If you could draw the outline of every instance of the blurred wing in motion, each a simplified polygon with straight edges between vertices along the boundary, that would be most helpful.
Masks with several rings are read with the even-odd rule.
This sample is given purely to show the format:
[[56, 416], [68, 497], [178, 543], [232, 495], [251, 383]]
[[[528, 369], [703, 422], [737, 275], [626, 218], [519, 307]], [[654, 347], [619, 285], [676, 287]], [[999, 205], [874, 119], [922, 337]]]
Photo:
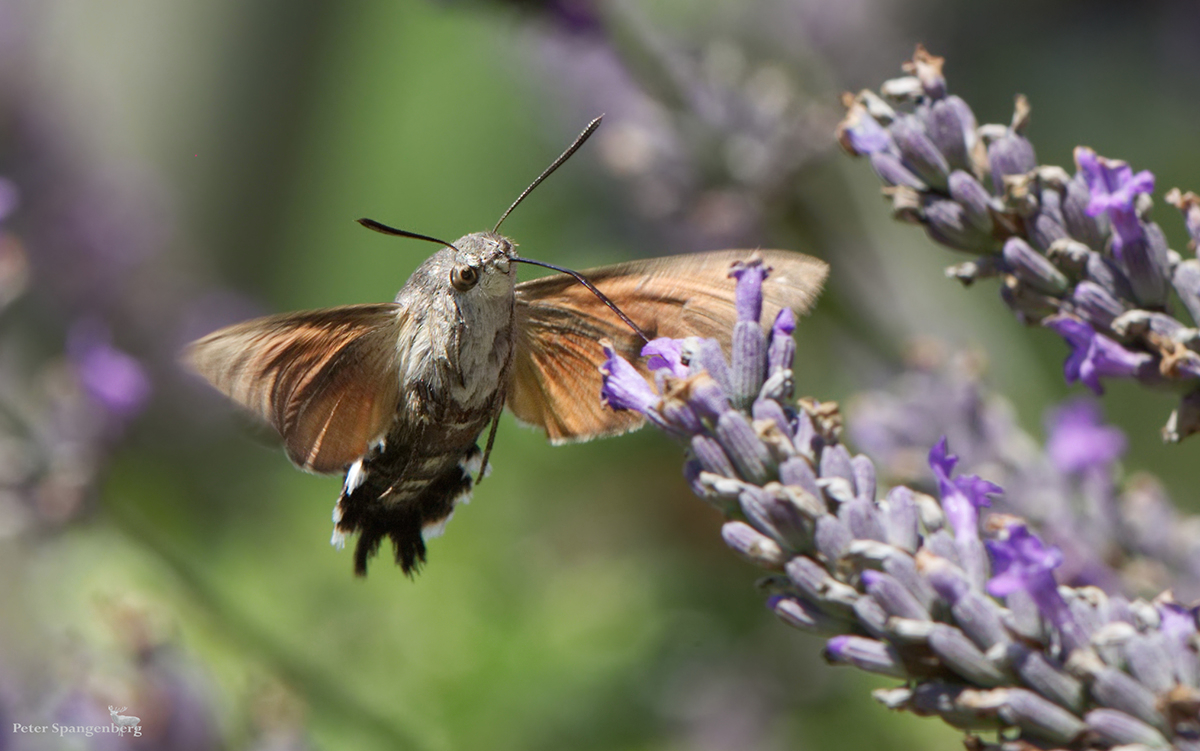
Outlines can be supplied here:
[[[634, 412], [607, 409], [599, 402], [602, 379], [599, 368], [605, 359], [598, 339], [610, 338], [619, 353], [647, 374], [639, 355], [644, 342], [593, 294], [569, 276], [559, 274], [521, 283], [516, 286], [515, 352], [507, 404], [519, 420], [543, 428], [553, 443], [583, 440], [626, 432], [640, 427], [644, 419]], [[660, 337], [683, 338], [693, 336], [718, 339], [727, 353], [736, 316], [734, 297], [736, 281], [728, 276], [732, 263], [749, 258], [753, 251], [731, 250], [642, 260], [580, 272], [653, 338]], [[829, 269], [826, 263], [810, 256], [786, 251], [756, 251], [772, 270], [763, 287], [763, 319], [771, 322], [784, 306], [802, 315], [816, 299]]]
[[271, 424], [283, 437], [290, 460], [305, 470], [324, 473], [341, 471], [368, 451], [369, 446], [388, 432], [401, 398], [396, 350], [404, 318], [402, 307], [391, 303], [348, 306], [270, 316], [227, 327], [194, 342], [185, 353], [185, 362], [220, 391]]

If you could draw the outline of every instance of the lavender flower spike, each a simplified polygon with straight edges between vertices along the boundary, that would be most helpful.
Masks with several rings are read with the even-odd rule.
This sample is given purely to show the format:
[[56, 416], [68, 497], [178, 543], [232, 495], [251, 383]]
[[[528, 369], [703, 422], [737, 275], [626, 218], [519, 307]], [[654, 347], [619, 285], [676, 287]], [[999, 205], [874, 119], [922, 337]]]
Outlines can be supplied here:
[[[781, 367], [792, 323], [784, 317], [773, 326], [767, 348], [735, 348], [732, 362], [726, 363], [715, 340], [657, 343], [645, 353], [655, 359], [657, 392], [609, 347], [603, 386], [607, 403], [639, 409], [655, 424], [688, 439], [685, 476], [696, 493], [728, 517], [721, 531], [724, 542], [744, 559], [766, 570], [767, 607], [790, 627], [830, 635], [824, 654], [828, 661], [904, 680], [905, 686], [875, 694], [890, 708], [937, 715], [959, 728], [1006, 730], [1005, 746], [1092, 751], [1097, 743], [1163, 741], [1184, 750], [1200, 732], [1200, 667], [1194, 612], [1106, 595], [1097, 588], [1058, 587], [1053, 574], [1064, 558], [1058, 548], [1043, 544], [1018, 518], [994, 515], [981, 524], [980, 511], [1001, 488], [974, 475], [952, 477], [957, 462], [943, 437], [928, 454], [940, 488], [941, 502], [899, 486], [877, 501], [875, 465], [866, 456], [853, 456], [842, 443], [837, 405], [786, 399], [781, 391], [763, 386], [751, 406], [739, 406], [733, 392], [736, 377], [712, 377], [705, 364], [728, 374]], [[743, 273], [738, 286], [741, 312], [761, 309], [761, 274]], [[1111, 441], [1091, 449], [1087, 465], [1113, 453]], [[695, 419], [683, 422], [669, 417], [674, 408], [686, 408]], [[736, 326], [761, 332], [760, 323], [742, 315]], [[981, 529], [1000, 530], [999, 538], [983, 543]], [[1043, 492], [1063, 492], [1050, 483]]]
[[[1200, 338], [1193, 333], [1200, 322], [1200, 259], [1181, 260], [1168, 246], [1165, 232], [1149, 218], [1155, 179], [1151, 171], [1134, 172], [1126, 162], [1102, 157], [1086, 146], [1075, 149], [1076, 174], [1058, 166], [1038, 164], [1034, 146], [1021, 134], [1031, 114], [1025, 97], [1017, 97], [1011, 124], [977, 124], [966, 102], [949, 94], [943, 61], [920, 48], [904, 67], [909, 76], [882, 83], [877, 94], [867, 91], [842, 98], [848, 112], [838, 131], [842, 146], [853, 156], [866, 156], [884, 184], [894, 219], [923, 225], [931, 238], [943, 247], [972, 254], [975, 259], [949, 267], [946, 275], [966, 284], [997, 277], [1001, 298], [1024, 324], [1045, 324], [1066, 338], [1072, 349], [1065, 371], [1068, 382], [1080, 380], [1099, 395], [1101, 377], [1133, 377], [1148, 386], [1176, 385], [1183, 398], [1162, 434], [1169, 441], [1200, 431]], [[1194, 251], [1200, 239], [1200, 198], [1175, 188], [1165, 198], [1182, 211]], [[1173, 286], [1187, 310], [1175, 313], [1168, 304]], [[890, 97], [886, 109], [873, 103]]]

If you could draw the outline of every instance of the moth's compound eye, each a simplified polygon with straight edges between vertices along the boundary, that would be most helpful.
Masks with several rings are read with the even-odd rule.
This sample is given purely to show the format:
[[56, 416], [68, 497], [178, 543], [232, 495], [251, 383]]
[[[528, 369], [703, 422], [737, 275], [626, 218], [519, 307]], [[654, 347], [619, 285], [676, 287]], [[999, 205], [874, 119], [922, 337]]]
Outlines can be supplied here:
[[479, 271], [476, 267], [468, 265], [462, 265], [456, 267], [451, 271], [450, 280], [453, 287], [462, 292], [468, 291], [475, 286], [479, 279]]

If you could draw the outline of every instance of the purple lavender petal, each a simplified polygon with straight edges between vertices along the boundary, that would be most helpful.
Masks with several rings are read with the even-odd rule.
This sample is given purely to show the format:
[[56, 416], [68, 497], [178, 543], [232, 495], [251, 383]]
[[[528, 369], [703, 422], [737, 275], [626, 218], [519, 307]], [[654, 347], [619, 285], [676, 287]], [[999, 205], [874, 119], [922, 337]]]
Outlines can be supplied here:
[[641, 355], [647, 358], [646, 365], [652, 371], [665, 370], [671, 375], [678, 378], [686, 378], [689, 370], [682, 363], [683, 340], [672, 339], [667, 337], [659, 337], [646, 344], [641, 351]]
[[1079, 171], [1087, 182], [1091, 197], [1087, 210], [1090, 217], [1106, 213], [1112, 222], [1114, 232], [1113, 243], [1114, 254], [1121, 260], [1123, 246], [1142, 240], [1143, 234], [1135, 209], [1136, 198], [1139, 193], [1151, 193], [1154, 188], [1154, 175], [1147, 170], [1134, 175], [1127, 162], [1097, 156], [1094, 151], [1086, 147], [1077, 147], [1074, 152]]
[[600, 369], [603, 377], [601, 393], [601, 401], [606, 407], [616, 410], [633, 410], [649, 416], [655, 412], [660, 400], [659, 396], [641, 374], [629, 363], [617, 353], [610, 342], [604, 341], [602, 347], [607, 359]]
[[1006, 597], [1016, 592], [1025, 592], [1034, 600], [1039, 610], [1061, 633], [1064, 647], [1069, 651], [1087, 644], [1087, 637], [1072, 615], [1069, 607], [1059, 594], [1052, 570], [1062, 564], [1063, 556], [1057, 547], [1047, 546], [1022, 523], [1014, 523], [1007, 528], [1007, 538], [987, 541], [986, 545], [992, 557], [994, 575], [987, 585], [987, 591], [994, 596]]
[[90, 398], [116, 417], [131, 418], [144, 407], [150, 395], [152, 388], [149, 376], [136, 358], [112, 346], [110, 332], [104, 324], [94, 319], [83, 319], [76, 323], [68, 334], [67, 353], [77, 372], [81, 385]]
[[1064, 365], [1064, 373], [1067, 384], [1081, 381], [1098, 395], [1104, 393], [1099, 378], [1104, 377], [1131, 377], [1152, 360], [1149, 354], [1131, 352], [1107, 337], [1099, 334], [1087, 323], [1068, 315], [1057, 315], [1047, 319], [1042, 323], [1067, 340], [1072, 349]]
[[1052, 413], [1048, 423], [1048, 437], [1046, 451], [1052, 463], [1063, 473], [1081, 473], [1093, 467], [1107, 467], [1124, 453], [1127, 444], [1124, 434], [1117, 428], [1103, 424], [1098, 404], [1088, 399], [1077, 399], [1069, 402]]

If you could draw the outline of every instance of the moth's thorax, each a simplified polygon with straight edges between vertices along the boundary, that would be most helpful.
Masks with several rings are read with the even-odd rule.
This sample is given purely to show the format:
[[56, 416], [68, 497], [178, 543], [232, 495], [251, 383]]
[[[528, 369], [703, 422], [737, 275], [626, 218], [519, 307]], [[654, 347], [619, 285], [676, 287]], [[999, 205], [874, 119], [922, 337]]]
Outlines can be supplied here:
[[[460, 238], [452, 247], [436, 252], [414, 272], [396, 299], [406, 310], [406, 322], [397, 342], [401, 384], [416, 397], [405, 406], [423, 413], [412, 417], [437, 420], [439, 410], [469, 411], [490, 408], [512, 354], [512, 337], [515, 275], [515, 245], [496, 233], [477, 233]], [[451, 276], [466, 267], [473, 269], [478, 279], [469, 289], [456, 289]]]

